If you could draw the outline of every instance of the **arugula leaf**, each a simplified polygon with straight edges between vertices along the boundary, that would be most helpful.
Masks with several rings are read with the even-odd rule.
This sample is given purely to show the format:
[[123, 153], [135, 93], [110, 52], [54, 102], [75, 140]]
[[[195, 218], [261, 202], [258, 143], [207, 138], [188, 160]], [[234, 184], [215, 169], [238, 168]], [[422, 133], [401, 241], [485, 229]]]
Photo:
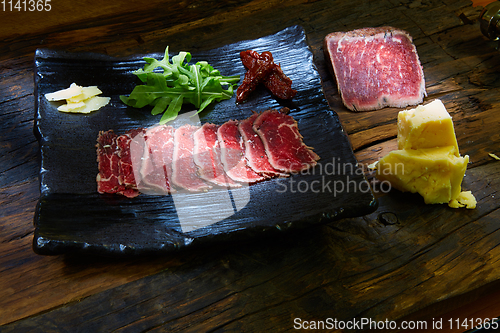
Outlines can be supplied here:
[[183, 104], [189, 103], [198, 108], [197, 113], [202, 112], [209, 104], [232, 98], [234, 87], [240, 80], [240, 76], [222, 76], [219, 70], [214, 69], [207, 61], [200, 61], [193, 65], [189, 64], [192, 55], [188, 52], [181, 52], [170, 59], [167, 45], [163, 58], [159, 60], [148, 57], [143, 58], [146, 63], [144, 67], [133, 72], [144, 84], [136, 85], [129, 96], [121, 95], [120, 100], [127, 105], [138, 108], [142, 108], [149, 105], [153, 107], [151, 113], [153, 115], [163, 114], [160, 120], [160, 125], [175, 119], [180, 111]]

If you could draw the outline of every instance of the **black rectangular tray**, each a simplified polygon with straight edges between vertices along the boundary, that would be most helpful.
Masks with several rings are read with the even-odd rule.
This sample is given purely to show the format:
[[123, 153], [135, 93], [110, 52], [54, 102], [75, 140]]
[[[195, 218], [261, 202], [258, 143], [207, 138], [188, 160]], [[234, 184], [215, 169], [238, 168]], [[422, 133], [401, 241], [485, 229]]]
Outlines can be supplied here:
[[[40, 145], [40, 197], [34, 217], [35, 229], [33, 248], [37, 254], [51, 255], [73, 252], [112, 255], [158, 254], [213, 241], [219, 241], [236, 237], [250, 237], [269, 231], [304, 228], [342, 218], [364, 215], [375, 211], [377, 203], [362, 170], [355, 159], [348, 139], [335, 112], [329, 109], [305, 34], [301, 26], [292, 26], [275, 34], [254, 40], [247, 40], [204, 52], [194, 53], [191, 63], [205, 59], [224, 75], [239, 75], [243, 78], [245, 70], [239, 58], [240, 51], [251, 49], [261, 52], [271, 50], [275, 61], [293, 81], [293, 86], [298, 92], [292, 101], [284, 102], [276, 99], [264, 88], [258, 88], [245, 104], [236, 104], [234, 98], [215, 104], [200, 114], [200, 121], [221, 124], [231, 119], [244, 119], [254, 111], [263, 111], [269, 108], [290, 107], [290, 114], [296, 119], [305, 143], [322, 158], [314, 169], [286, 178], [276, 178], [233, 190], [215, 189], [205, 193], [181, 193], [178, 197], [141, 195], [132, 199], [117, 195], [97, 194], [96, 176], [98, 172], [95, 143], [99, 131], [112, 129], [119, 134], [133, 128], [152, 126], [158, 122], [160, 116], [152, 116], [149, 109], [134, 109], [123, 104], [119, 99], [120, 95], [130, 93], [138, 81], [132, 71], [144, 66], [143, 55], [121, 59], [93, 53], [72, 53], [49, 50], [37, 50], [35, 58], [35, 94], [36, 98], [34, 131]], [[86, 115], [61, 113], [43, 95], [65, 88], [74, 82], [82, 86], [97, 85], [112, 102], [98, 111]], [[148, 55], [159, 58], [163, 57], [163, 49], [158, 54]], [[169, 50], [174, 55], [183, 50]]]

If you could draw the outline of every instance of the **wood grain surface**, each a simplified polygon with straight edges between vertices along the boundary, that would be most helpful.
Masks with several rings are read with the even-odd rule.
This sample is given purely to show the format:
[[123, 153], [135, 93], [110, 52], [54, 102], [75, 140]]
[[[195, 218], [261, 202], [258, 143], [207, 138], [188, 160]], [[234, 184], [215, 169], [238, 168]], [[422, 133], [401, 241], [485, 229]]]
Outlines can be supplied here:
[[[418, 332], [464, 332], [465, 327], [432, 330], [432, 319], [457, 317], [490, 318], [500, 316], [497, 287], [500, 276], [500, 217], [498, 200], [500, 163], [487, 154], [500, 154], [500, 55], [495, 43], [482, 36], [477, 20], [483, 5], [473, 6], [471, 0], [394, 0], [372, 1], [309, 0], [161, 1], [136, 2], [116, 1], [111, 4], [87, 0], [78, 2], [51, 2], [51, 11], [29, 13], [3, 10], [0, 16], [0, 332], [55, 332], [66, 331], [99, 332], [119, 331], [126, 332], [163, 331], [171, 332], [244, 331], [253, 332], [294, 330], [294, 320], [320, 321], [332, 318], [345, 321], [366, 318], [374, 320], [423, 320], [429, 325]], [[241, 40], [259, 38], [296, 24], [304, 27], [330, 107], [339, 115], [360, 164], [369, 165], [396, 147], [396, 117], [400, 109], [388, 108], [371, 112], [353, 113], [343, 107], [334, 80], [326, 65], [322, 48], [323, 38], [330, 32], [370, 26], [390, 25], [406, 30], [413, 36], [424, 70], [428, 101], [439, 97], [452, 115], [461, 153], [471, 158], [463, 184], [464, 190], [472, 190], [478, 201], [476, 210], [452, 209], [444, 205], [425, 205], [419, 196], [395, 191], [385, 193], [368, 169], [366, 173], [380, 204], [377, 211], [367, 216], [337, 221], [300, 233], [286, 233], [157, 257], [122, 259], [70, 256], [39, 256], [32, 252], [33, 216], [38, 196], [38, 144], [33, 134], [34, 97], [33, 92], [33, 54], [39, 47], [73, 51], [94, 51], [116, 56], [163, 51], [167, 44], [174, 51], [191, 51], [211, 49]]]

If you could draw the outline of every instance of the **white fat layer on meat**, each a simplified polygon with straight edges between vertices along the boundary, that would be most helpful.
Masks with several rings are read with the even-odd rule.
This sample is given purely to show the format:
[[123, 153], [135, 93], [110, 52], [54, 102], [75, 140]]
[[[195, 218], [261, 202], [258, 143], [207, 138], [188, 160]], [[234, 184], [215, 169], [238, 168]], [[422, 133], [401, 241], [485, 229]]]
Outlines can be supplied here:
[[402, 43], [402, 41], [401, 37], [397, 36], [399, 37], [393, 36], [392, 40], [399, 43]]
[[365, 46], [362, 51], [359, 58], [359, 65], [362, 65], [362, 59], [365, 53], [366, 47], [366, 43], [365, 41]]
[[289, 127], [294, 134], [295, 138], [300, 139], [302, 139], [302, 137], [299, 132], [294, 130], [295, 128], [294, 124], [291, 124], [283, 123], [278, 126], [278, 131], [281, 127], [285, 126]]
[[339, 39], [337, 45], [337, 50], [336, 50], [339, 54], [342, 50], [342, 43], [345, 37], [343, 37]]
[[[380, 57], [380, 52], [377, 52], [376, 57], [377, 62], [379, 63], [383, 62], [382, 61]], [[382, 51], [385, 47], [386, 46], [382, 45], [379, 47], [379, 51]]]

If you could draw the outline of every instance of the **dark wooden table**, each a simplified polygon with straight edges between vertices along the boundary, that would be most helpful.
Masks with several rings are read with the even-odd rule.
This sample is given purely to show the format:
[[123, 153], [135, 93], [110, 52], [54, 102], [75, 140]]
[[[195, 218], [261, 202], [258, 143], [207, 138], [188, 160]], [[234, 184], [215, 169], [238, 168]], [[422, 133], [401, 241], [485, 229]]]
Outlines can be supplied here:
[[[121, 331], [125, 332], [154, 331], [247, 331], [252, 332], [293, 330], [300, 323], [331, 320], [418, 320], [428, 324], [418, 332], [462, 332], [466, 327], [457, 328], [455, 319], [493, 318], [500, 315], [500, 245], [499, 162], [488, 153], [500, 153], [500, 54], [493, 43], [481, 34], [477, 20], [482, 7], [473, 5], [470, 0], [422, 0], [346, 1], [282, 0], [186, 1], [153, 0], [140, 2], [114, 1], [50, 2], [50, 11], [11, 11], [7, 1], [0, 20], [0, 332]], [[36, 48], [98, 52], [115, 56], [160, 52], [168, 45], [172, 51], [192, 51], [211, 49], [241, 40], [269, 35], [292, 25], [300, 25], [305, 29], [330, 107], [339, 115], [359, 162], [368, 165], [396, 147], [396, 119], [399, 109], [391, 108], [365, 113], [350, 113], [341, 104], [334, 81], [325, 64], [322, 47], [323, 38], [330, 32], [370, 26], [390, 25], [407, 30], [413, 37], [425, 72], [428, 101], [439, 97], [452, 115], [461, 152], [470, 156], [470, 162], [463, 184], [464, 189], [472, 190], [478, 201], [476, 210], [452, 209], [444, 205], [425, 205], [419, 196], [397, 192], [377, 193], [379, 208], [370, 215], [337, 221], [299, 233], [285, 233], [272, 238], [256, 239], [243, 245], [228, 244], [157, 257], [116, 259], [67, 255], [42, 257], [32, 251], [34, 209], [39, 196], [37, 142], [33, 134], [34, 97], [33, 59]], [[443, 330], [433, 330], [431, 324], [443, 318]]]

